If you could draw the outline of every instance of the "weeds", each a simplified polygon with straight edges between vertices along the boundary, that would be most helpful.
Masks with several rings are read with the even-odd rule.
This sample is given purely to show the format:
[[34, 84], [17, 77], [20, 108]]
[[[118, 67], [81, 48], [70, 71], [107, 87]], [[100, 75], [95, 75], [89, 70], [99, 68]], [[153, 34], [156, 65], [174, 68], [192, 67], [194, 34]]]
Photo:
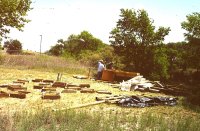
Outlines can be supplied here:
[[[137, 117], [135, 115], [131, 116], [131, 111], [129, 116], [123, 115], [124, 114], [119, 115], [115, 115], [115, 113], [110, 114], [107, 118], [106, 112], [100, 111], [99, 113], [95, 112], [90, 112], [82, 110], [77, 111], [73, 110], [60, 111], [56, 112], [52, 112], [48, 110], [39, 110], [36, 112], [20, 112], [22, 113], [17, 112], [11, 117], [5, 116], [3, 118], [1, 113], [1, 124], [0, 122], [1, 130], [8, 131], [6, 130], [19, 131], [28, 131], [26, 130], [35, 131], [63, 131], [67, 130], [68, 131], [82, 130], [93, 131], [95, 130], [100, 131], [122, 131], [127, 130], [127, 131], [131, 130], [148, 131], [150, 130], [155, 131], [196, 131], [200, 130], [199, 123], [200, 125], [200, 119], [195, 119], [191, 117], [184, 117], [178, 116], [175, 118], [166, 119], [165, 115], [159, 115], [152, 112], [145, 112]], [[14, 125], [9, 128], [11, 120]]]
[[2, 60], [1, 65], [8, 68], [27, 69], [37, 69], [45, 71], [49, 71], [64, 72], [71, 74], [76, 73], [87, 73], [88, 71], [88, 70], [87, 66], [76, 61], [71, 59], [65, 59], [60, 57], [56, 57], [43, 55], [5, 55]]

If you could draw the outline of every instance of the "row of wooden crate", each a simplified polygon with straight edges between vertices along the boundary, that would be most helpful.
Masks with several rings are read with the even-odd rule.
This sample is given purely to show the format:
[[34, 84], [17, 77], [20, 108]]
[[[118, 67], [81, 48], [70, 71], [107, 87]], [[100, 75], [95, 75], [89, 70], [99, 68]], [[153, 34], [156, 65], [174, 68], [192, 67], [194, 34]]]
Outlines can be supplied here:
[[[95, 91], [95, 90], [90, 88], [90, 84], [86, 84], [84, 83], [80, 84], [76, 84], [61, 82], [55, 82], [52, 80], [51, 80], [36, 79], [31, 81], [36, 82], [38, 82], [38, 84], [33, 86], [33, 89], [40, 89], [42, 93], [42, 99], [60, 99], [60, 93], [58, 93], [56, 91], [57, 87], [65, 88], [64, 89], [61, 93], [77, 93], [78, 91], [81, 93], [92, 93], [109, 94], [113, 94], [109, 91], [105, 90], [101, 90]], [[27, 91], [27, 88], [22, 86], [27, 82], [30, 82], [26, 80], [24, 80], [19, 79], [15, 81], [14, 80], [12, 84], [6, 84], [0, 85], [0, 87], [5, 88], [13, 92], [5, 91], [1, 91], [0, 93], [0, 97], [11, 97], [23, 99], [26, 98], [26, 94], [31, 93], [30, 91]]]

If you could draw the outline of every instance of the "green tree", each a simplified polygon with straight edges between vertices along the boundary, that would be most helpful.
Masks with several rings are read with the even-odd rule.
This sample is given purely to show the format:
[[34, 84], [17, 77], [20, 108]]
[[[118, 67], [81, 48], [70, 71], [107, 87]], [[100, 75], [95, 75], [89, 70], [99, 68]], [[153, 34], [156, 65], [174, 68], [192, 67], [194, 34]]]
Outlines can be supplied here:
[[163, 41], [165, 36], [169, 33], [170, 29], [169, 28], [159, 27], [157, 31], [155, 31], [155, 26], [153, 26], [153, 22], [148, 16], [147, 12], [144, 10], [138, 10], [138, 11], [127, 9], [121, 9], [120, 19], [118, 21], [116, 26], [111, 32], [110, 41], [112, 46], [114, 47], [115, 51], [118, 55], [123, 57], [123, 62], [126, 66], [125, 70], [135, 71], [139, 72], [145, 75], [150, 75], [153, 71], [152, 67], [155, 65], [152, 65], [154, 60], [153, 54], [151, 48], [152, 48], [157, 45], [162, 44]]
[[46, 53], [49, 54], [57, 56], [60, 56], [62, 53], [63, 49], [63, 45], [61, 44], [56, 44], [56, 45], [51, 47], [51, 49]]
[[10, 32], [10, 27], [15, 28], [21, 31], [25, 24], [26, 23], [30, 21], [25, 18], [25, 15], [26, 17], [28, 11], [30, 10], [31, 0], [0, 0], [0, 33], [0, 37], [6, 37], [6, 34]]
[[22, 52], [22, 45], [20, 41], [16, 40], [12, 40], [4, 42], [4, 48], [8, 49], [7, 50], [7, 53], [12, 54], [18, 54]]
[[165, 48], [165, 47], [161, 45], [162, 46], [157, 46], [154, 48], [152, 54], [153, 52], [153, 69], [151, 74], [150, 75], [152, 79], [157, 80], [165, 80], [169, 78], [169, 73], [168, 71], [169, 67], [169, 63], [167, 53], [167, 48]]
[[74, 57], [79, 58], [81, 54], [90, 51], [96, 51], [105, 46], [104, 45], [104, 44], [100, 39], [96, 38], [91, 34], [87, 31], [83, 31], [78, 35], [73, 35], [75, 34], [70, 35], [66, 41], [62, 40], [64, 39], [59, 39], [56, 45], [51, 48], [49, 52], [54, 55], [62, 55], [60, 54], [65, 53], [69, 54]]
[[186, 16], [187, 20], [181, 23], [182, 28], [186, 30], [188, 32], [184, 33], [184, 34], [187, 40], [190, 41], [194, 40], [195, 39], [200, 39], [200, 13], [196, 12], [191, 14], [190, 14]]
[[200, 54], [200, 13], [197, 12], [190, 14], [186, 16], [187, 20], [181, 23], [182, 28], [186, 30], [187, 32], [183, 35], [185, 35], [186, 40], [188, 40], [189, 44], [187, 55], [189, 56], [190, 67], [195, 68], [196, 68], [198, 72], [200, 69], [200, 56], [199, 58]]

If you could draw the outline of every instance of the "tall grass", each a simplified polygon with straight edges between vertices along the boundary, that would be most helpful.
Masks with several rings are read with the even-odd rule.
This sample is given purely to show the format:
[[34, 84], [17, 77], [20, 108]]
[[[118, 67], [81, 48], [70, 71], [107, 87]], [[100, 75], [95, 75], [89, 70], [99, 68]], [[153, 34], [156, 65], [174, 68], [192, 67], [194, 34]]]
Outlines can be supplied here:
[[132, 130], [147, 131], [151, 130], [152, 131], [196, 131], [200, 130], [200, 119], [196, 119], [192, 117], [187, 116], [187, 117], [182, 116], [172, 117], [168, 117], [164, 115], [152, 113], [153, 112], [144, 112], [139, 115], [130, 113], [128, 116], [125, 112], [113, 112], [107, 113], [109, 112], [99, 111], [91, 112], [82, 110], [80, 111], [70, 110], [53, 112], [49, 110], [39, 110], [36, 112], [27, 112], [29, 111], [21, 112], [17, 112], [11, 117], [0, 114], [0, 122], [1, 130], [8, 131], [58, 131], [56, 130], [62, 131], [66, 131], [64, 130], [71, 131], [81, 130], [88, 131], [122, 131], [126, 130], [128, 131]]
[[60, 57], [49, 56], [42, 54], [44, 55], [5, 55], [1, 56], [4, 58], [1, 61], [1, 66], [4, 66], [8, 68], [12, 68], [27, 69], [32, 69], [47, 70], [64, 72], [71, 73], [84, 73], [88, 72], [88, 70], [87, 66], [83, 63], [78, 62], [73, 59], [67, 59]]

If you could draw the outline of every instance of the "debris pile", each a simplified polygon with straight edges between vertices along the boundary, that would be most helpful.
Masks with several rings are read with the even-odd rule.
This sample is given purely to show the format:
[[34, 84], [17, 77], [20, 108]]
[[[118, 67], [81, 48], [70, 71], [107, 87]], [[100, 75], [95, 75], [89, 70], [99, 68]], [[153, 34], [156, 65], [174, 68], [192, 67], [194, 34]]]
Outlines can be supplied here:
[[150, 88], [154, 86], [151, 81], [147, 80], [142, 76], [137, 76], [135, 77], [134, 77], [126, 81], [121, 82], [120, 85], [120, 89], [125, 91], [138, 90]]
[[129, 96], [131, 97], [123, 98], [117, 102], [118, 105], [124, 107], [147, 107], [152, 106], [163, 105], [172, 106], [177, 105], [177, 98], [167, 97], [145, 97], [133, 96]]
[[145, 107], [161, 105], [173, 106], [177, 105], [177, 102], [178, 98], [158, 96], [158, 97], [139, 96], [131, 96], [115, 95], [117, 96], [96, 97], [96, 101], [104, 101], [106, 103], [111, 103], [116, 104], [123, 107]]
[[168, 85], [162, 84], [158, 81], [152, 81], [148, 80], [142, 76], [136, 76], [129, 80], [121, 82], [119, 85], [119, 88], [124, 91], [139, 91], [144, 92], [161, 93], [173, 95], [182, 96], [186, 96], [188, 94], [186, 88], [182, 85], [181, 84], [175, 85]]

